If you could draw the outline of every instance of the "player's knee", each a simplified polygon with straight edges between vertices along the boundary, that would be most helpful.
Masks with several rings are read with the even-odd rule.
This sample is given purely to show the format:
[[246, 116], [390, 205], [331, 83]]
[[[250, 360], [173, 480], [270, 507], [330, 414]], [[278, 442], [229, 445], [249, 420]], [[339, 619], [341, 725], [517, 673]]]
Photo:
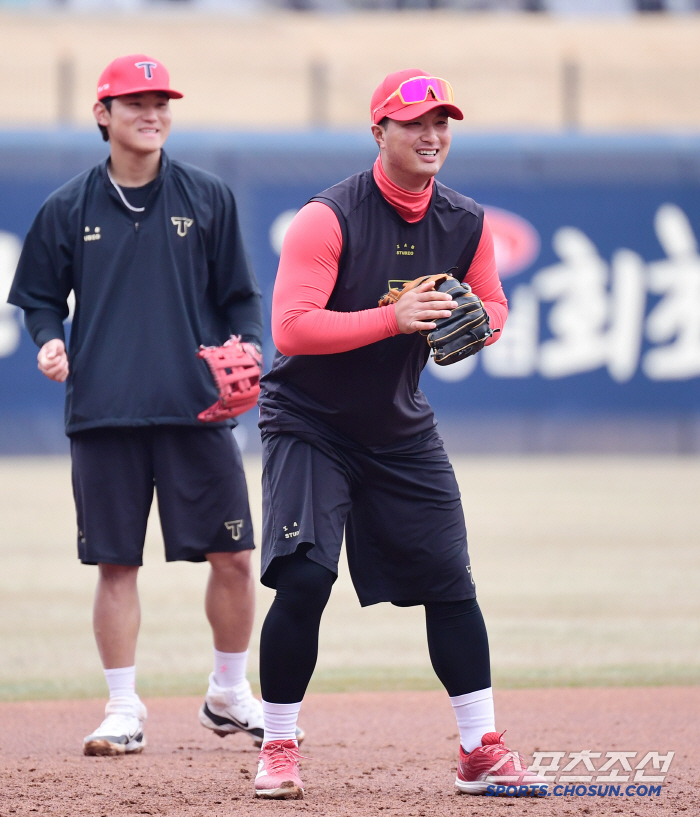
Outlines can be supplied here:
[[138, 597], [138, 587], [137, 583], [138, 567], [117, 565], [99, 564], [99, 577], [96, 589], [96, 604], [108, 603], [119, 606], [126, 605], [130, 608]]
[[207, 558], [216, 577], [230, 584], [237, 584], [249, 582], [253, 576], [253, 571], [251, 557], [252, 550], [246, 550], [237, 552], [213, 553], [207, 555]]
[[98, 566], [100, 583], [114, 586], [128, 586], [136, 583], [139, 567], [135, 566], [100, 563]]
[[464, 600], [443, 602], [429, 602], [424, 604], [426, 615], [426, 620], [435, 622], [451, 620], [455, 622], [465, 619], [478, 619], [482, 618], [481, 611], [476, 598]]
[[277, 567], [276, 600], [285, 605], [302, 608], [309, 612], [322, 612], [330, 596], [333, 585], [337, 577], [335, 573], [310, 559], [300, 550], [290, 556], [280, 558]]

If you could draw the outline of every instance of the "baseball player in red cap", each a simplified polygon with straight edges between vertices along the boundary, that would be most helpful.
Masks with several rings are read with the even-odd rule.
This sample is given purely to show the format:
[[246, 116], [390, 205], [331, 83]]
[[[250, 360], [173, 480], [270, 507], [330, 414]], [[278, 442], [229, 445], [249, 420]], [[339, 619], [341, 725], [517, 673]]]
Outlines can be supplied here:
[[[246, 678], [247, 653], [254, 612], [254, 586], [250, 563], [253, 536], [241, 455], [231, 432], [233, 420], [200, 424], [197, 416], [219, 397], [205, 363], [194, 355], [200, 345], [220, 346], [233, 332], [244, 346], [261, 347], [262, 319], [259, 288], [245, 255], [234, 196], [219, 178], [168, 158], [163, 148], [171, 127], [170, 101], [183, 95], [171, 87], [168, 71], [157, 59], [135, 53], [112, 61], [99, 77], [94, 116], [111, 153], [107, 159], [50, 195], [28, 233], [9, 300], [24, 309], [27, 327], [39, 348], [38, 367], [51, 381], [66, 382], [66, 432], [70, 436], [78, 530], [78, 551], [81, 562], [100, 566], [94, 609], [94, 630], [110, 694], [103, 723], [83, 741], [85, 755], [111, 755], [142, 751], [146, 710], [135, 691], [135, 655], [140, 618], [137, 584], [147, 522], [155, 485], [167, 560], [209, 561], [210, 568], [205, 610], [214, 633], [214, 669], [200, 714], [201, 724], [221, 735], [246, 730], [259, 745], [262, 738], [262, 712]], [[71, 289], [77, 302], [67, 352], [63, 325]], [[188, 657], [182, 646], [167, 664], [185, 669]]]
[[418, 384], [430, 351], [421, 331], [431, 331], [458, 306], [450, 294], [436, 290], [434, 280], [418, 284], [388, 306], [376, 306], [386, 290], [448, 270], [477, 294], [490, 322], [487, 344], [499, 339], [508, 311], [495, 263], [493, 239], [481, 205], [434, 180], [451, 148], [450, 118], [463, 119], [448, 81], [415, 68], [386, 76], [371, 99], [371, 129], [380, 152], [374, 166], [313, 197], [296, 215], [285, 237], [273, 296], [272, 329], [277, 351], [271, 371], [261, 380], [260, 416], [263, 444], [263, 522], [262, 582], [277, 592], [262, 629], [260, 669], [265, 729], [255, 790], [263, 798], [303, 798], [295, 730], [298, 713], [316, 662], [320, 619], [335, 580], [343, 536], [354, 587], [363, 606], [381, 602], [424, 607], [430, 658], [454, 708], [460, 737], [457, 791], [474, 794], [499, 793], [499, 784], [516, 785], [519, 793], [546, 793], [546, 781], [528, 772], [521, 756], [507, 748], [495, 724], [486, 628], [477, 602], [459, 490], [429, 405]]

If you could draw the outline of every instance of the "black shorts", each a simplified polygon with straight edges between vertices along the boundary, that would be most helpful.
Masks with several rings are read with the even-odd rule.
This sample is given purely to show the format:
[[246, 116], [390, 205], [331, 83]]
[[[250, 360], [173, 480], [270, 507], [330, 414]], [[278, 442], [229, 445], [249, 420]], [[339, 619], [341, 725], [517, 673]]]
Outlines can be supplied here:
[[85, 565], [103, 563], [133, 566], [141, 566], [147, 522], [155, 487], [167, 561], [205, 561], [207, 553], [240, 551], [254, 547], [246, 482], [240, 452], [230, 429], [164, 425], [139, 427], [95, 429], [74, 434], [71, 438], [72, 473], [78, 525], [78, 556]]
[[294, 552], [301, 543], [311, 544], [306, 556], [336, 573], [344, 532], [351, 575], [361, 606], [387, 601], [399, 604], [462, 600], [476, 597], [468, 553], [466, 530], [458, 486], [440, 437], [435, 430], [377, 453], [352, 445], [345, 445], [310, 431], [291, 433], [263, 433], [263, 509], [262, 584], [275, 588], [274, 559]]

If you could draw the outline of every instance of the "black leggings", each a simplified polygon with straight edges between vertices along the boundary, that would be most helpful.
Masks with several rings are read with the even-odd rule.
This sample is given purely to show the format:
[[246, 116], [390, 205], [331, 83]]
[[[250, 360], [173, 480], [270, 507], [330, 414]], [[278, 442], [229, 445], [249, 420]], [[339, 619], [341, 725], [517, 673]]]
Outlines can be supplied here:
[[[260, 677], [263, 700], [273, 703], [296, 703], [303, 699], [317, 661], [319, 628], [323, 611], [329, 599], [336, 574], [306, 557], [306, 548], [302, 545], [295, 553], [275, 560], [276, 595], [263, 624], [260, 649]], [[431, 602], [425, 604], [427, 634], [430, 657], [435, 672], [451, 697], [491, 687], [488, 639], [483, 618], [476, 599], [454, 602]]]

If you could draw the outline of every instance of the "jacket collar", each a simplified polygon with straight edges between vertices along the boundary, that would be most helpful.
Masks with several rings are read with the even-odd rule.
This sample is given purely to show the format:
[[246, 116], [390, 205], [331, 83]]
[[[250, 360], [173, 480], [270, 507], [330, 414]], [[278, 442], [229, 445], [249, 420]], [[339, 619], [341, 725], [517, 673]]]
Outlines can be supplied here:
[[[169, 158], [164, 150], [161, 150], [161, 159], [159, 171], [154, 181], [149, 200], [159, 191], [165, 179], [170, 173], [171, 164]], [[100, 174], [104, 184], [108, 191], [120, 204], [123, 208], [123, 205], [110, 179], [108, 171], [110, 160], [109, 156], [100, 164]]]

